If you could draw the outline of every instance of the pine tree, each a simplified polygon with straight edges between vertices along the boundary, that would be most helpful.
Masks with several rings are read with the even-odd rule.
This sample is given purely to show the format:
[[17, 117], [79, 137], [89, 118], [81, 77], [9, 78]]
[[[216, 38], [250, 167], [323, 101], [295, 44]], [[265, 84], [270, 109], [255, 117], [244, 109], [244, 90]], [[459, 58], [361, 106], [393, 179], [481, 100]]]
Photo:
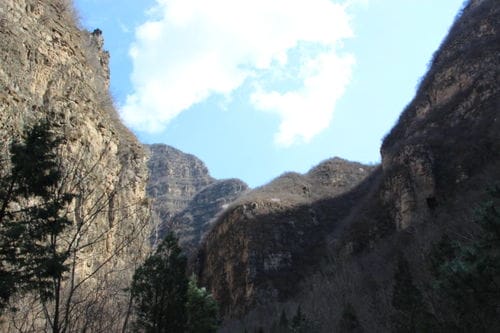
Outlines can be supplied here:
[[452, 313], [451, 318], [440, 324], [447, 330], [482, 331], [498, 331], [500, 327], [498, 320], [498, 310], [500, 303], [500, 187], [496, 186], [490, 190], [490, 200], [481, 205], [476, 214], [476, 222], [481, 230], [480, 234], [473, 242], [466, 244], [457, 242], [453, 243], [445, 238], [435, 246], [431, 254], [431, 268], [436, 277], [434, 285], [435, 290], [448, 310]]
[[[0, 310], [4, 308], [13, 294], [18, 291], [39, 293], [43, 301], [59, 297], [63, 274], [67, 269], [65, 262], [67, 255], [60, 248], [60, 235], [71, 221], [63, 215], [63, 211], [74, 197], [70, 194], [61, 192], [62, 173], [56, 150], [61, 140], [50, 132], [50, 125], [48, 121], [44, 121], [27, 130], [25, 134], [25, 141], [13, 143], [10, 148], [11, 162], [11, 171], [5, 171], [0, 181], [0, 289]], [[53, 331], [58, 332], [57, 324]]]
[[187, 311], [187, 331], [191, 333], [209, 333], [216, 332], [218, 325], [218, 305], [210, 293], [209, 294], [205, 288], [198, 288], [196, 279], [193, 275], [189, 280], [188, 289], [188, 293], [186, 309]]
[[186, 269], [186, 258], [182, 255], [181, 250], [174, 235], [171, 232], [160, 244], [155, 253], [146, 260], [143, 265], [138, 268], [134, 275], [131, 290], [137, 317], [136, 328], [141, 331], [154, 333], [173, 332], [184, 332], [187, 321], [187, 315], [186, 306], [188, 298], [188, 280], [185, 275]]

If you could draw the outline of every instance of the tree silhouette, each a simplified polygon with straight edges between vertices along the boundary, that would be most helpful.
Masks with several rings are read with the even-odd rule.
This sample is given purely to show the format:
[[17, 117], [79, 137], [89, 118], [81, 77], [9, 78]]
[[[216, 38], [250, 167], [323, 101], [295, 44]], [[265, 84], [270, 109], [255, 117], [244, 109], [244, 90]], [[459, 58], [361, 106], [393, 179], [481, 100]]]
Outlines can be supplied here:
[[[4, 170], [0, 183], [0, 309], [4, 309], [12, 295], [17, 292], [37, 292], [44, 300], [58, 298], [63, 274], [67, 269], [65, 262], [67, 255], [60, 247], [59, 236], [71, 222], [62, 212], [73, 198], [71, 194], [60, 192], [58, 186], [62, 176], [60, 165], [56, 152], [61, 140], [50, 132], [49, 121], [43, 121], [25, 131], [25, 138], [23, 142], [15, 142], [10, 147], [10, 170]], [[57, 325], [53, 331], [58, 332]], [[59, 313], [56, 308], [56, 318]]]
[[186, 327], [187, 318], [186, 305], [187, 302], [188, 280], [185, 275], [186, 269], [186, 259], [182, 254], [174, 235], [171, 232], [160, 244], [155, 253], [146, 260], [143, 265], [138, 268], [134, 275], [131, 290], [137, 317], [135, 325], [137, 329], [150, 333], [172, 332], [183, 332]]

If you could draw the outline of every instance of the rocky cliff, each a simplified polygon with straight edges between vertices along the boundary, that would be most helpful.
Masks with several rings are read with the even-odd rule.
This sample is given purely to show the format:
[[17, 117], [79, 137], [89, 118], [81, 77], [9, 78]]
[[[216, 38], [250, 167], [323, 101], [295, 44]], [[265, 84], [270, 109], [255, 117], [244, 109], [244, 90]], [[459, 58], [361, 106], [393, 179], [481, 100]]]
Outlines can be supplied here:
[[215, 181], [209, 174], [208, 170], [204, 163], [196, 157], [192, 155], [184, 153], [172, 147], [162, 144], [154, 144], [152, 145], [145, 145], [149, 157], [147, 162], [149, 173], [149, 179], [147, 187], [148, 196], [153, 199], [153, 207], [156, 229], [154, 237], [154, 242], [158, 239], [162, 239], [168, 230], [168, 223], [173, 217], [177, 213], [186, 208], [193, 196], [203, 188]]
[[317, 268], [325, 246], [323, 235], [337, 227], [336, 222], [347, 215], [361, 192], [353, 189], [372, 172], [373, 167], [336, 158], [322, 163], [304, 175], [293, 173], [287, 173], [277, 178], [269, 184], [248, 193], [240, 198], [218, 218], [213, 229], [208, 233], [198, 256], [201, 281], [206, 284], [221, 303], [223, 313], [228, 317], [236, 317], [244, 314], [257, 305], [281, 301], [295, 294], [297, 284], [306, 276]]
[[172, 147], [162, 144], [145, 145], [149, 153], [148, 166], [150, 176], [147, 187], [148, 196], [152, 199], [153, 216], [156, 228], [153, 237], [153, 244], [163, 238], [167, 232], [172, 231], [178, 236], [180, 245], [189, 256], [194, 252], [203, 236], [209, 229], [214, 218], [233, 201], [249, 188], [246, 184], [237, 179], [217, 180], [211, 177], [207, 168], [203, 162], [195, 156], [184, 153]]
[[[108, 53], [103, 50], [102, 31], [87, 32], [77, 28], [72, 5], [68, 0], [5, 0], [0, 3], [0, 136], [4, 150], [25, 128], [41, 119], [47, 120], [55, 133], [63, 138], [59, 153], [63, 160], [64, 190], [74, 194], [75, 198], [68, 209], [69, 217], [74, 223], [66, 232], [68, 250], [71, 254], [62, 294], [64, 298], [61, 316], [68, 331], [112, 332], [121, 330], [128, 308], [128, 297], [122, 292], [129, 284], [135, 267], [148, 251], [147, 239], [151, 231], [148, 223], [149, 205], [145, 191], [147, 178], [146, 157], [142, 147], [131, 133], [120, 123], [108, 91], [109, 84]], [[43, 311], [36, 299], [19, 299], [19, 311], [10, 318], [4, 318], [2, 330], [19, 332], [48, 329], [44, 314], [51, 316], [51, 305]]]
[[343, 194], [308, 202], [304, 199], [312, 189], [301, 177], [291, 174], [276, 182], [292, 184], [288, 201], [299, 205], [282, 205], [283, 199], [274, 193], [265, 200], [242, 201], [222, 216], [208, 236], [200, 256], [200, 275], [221, 302], [226, 321], [222, 331], [265, 329], [276, 323], [282, 310], [290, 316], [294, 314], [298, 305], [320, 332], [331, 332], [350, 319], [351, 331], [392, 331], [392, 319], [398, 314], [392, 302], [396, 262], [402, 258], [408, 261], [412, 282], [423, 294], [423, 302], [436, 319], [443, 315], [439, 303], [429, 285], [430, 277], [428, 257], [432, 247], [443, 234], [453, 240], [466, 242], [478, 232], [474, 219], [474, 210], [485, 197], [485, 189], [500, 180], [500, 122], [498, 118], [500, 105], [500, 8], [496, 0], [472, 0], [466, 4], [434, 58], [414, 98], [403, 112], [398, 122], [385, 139], [381, 148], [382, 165], [355, 187], [343, 187]]
[[179, 244], [189, 257], [196, 252], [202, 241], [204, 236], [211, 228], [214, 222], [219, 215], [248, 189], [248, 186], [240, 180], [236, 179], [218, 180], [207, 186], [194, 195], [184, 210], [174, 215], [172, 219], [168, 222], [168, 227], [175, 232], [179, 240]]

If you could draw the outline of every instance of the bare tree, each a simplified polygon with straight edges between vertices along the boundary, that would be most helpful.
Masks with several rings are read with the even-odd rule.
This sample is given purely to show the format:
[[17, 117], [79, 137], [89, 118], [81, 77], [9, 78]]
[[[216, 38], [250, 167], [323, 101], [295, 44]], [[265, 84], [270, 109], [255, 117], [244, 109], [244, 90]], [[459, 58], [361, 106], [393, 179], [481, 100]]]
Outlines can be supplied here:
[[6, 330], [20, 332], [40, 331], [65, 332], [81, 331], [102, 332], [121, 331], [129, 309], [129, 296], [126, 289], [134, 271], [134, 264], [140, 264], [144, 255], [149, 249], [147, 242], [149, 230], [148, 202], [144, 199], [134, 202], [129, 202], [123, 196], [130, 186], [135, 186], [126, 174], [127, 168], [122, 166], [112, 176], [104, 174], [103, 170], [111, 172], [106, 156], [112, 148], [112, 143], [107, 142], [96, 159], [88, 146], [82, 145], [76, 153], [68, 150], [68, 146], [61, 146], [59, 153], [60, 165], [63, 175], [57, 191], [61, 193], [71, 193], [74, 198], [63, 214], [73, 222], [57, 240], [59, 250], [65, 254], [68, 271], [60, 278], [53, 281], [52, 290], [54, 297], [49, 299], [31, 294], [16, 300], [23, 311], [10, 314]]

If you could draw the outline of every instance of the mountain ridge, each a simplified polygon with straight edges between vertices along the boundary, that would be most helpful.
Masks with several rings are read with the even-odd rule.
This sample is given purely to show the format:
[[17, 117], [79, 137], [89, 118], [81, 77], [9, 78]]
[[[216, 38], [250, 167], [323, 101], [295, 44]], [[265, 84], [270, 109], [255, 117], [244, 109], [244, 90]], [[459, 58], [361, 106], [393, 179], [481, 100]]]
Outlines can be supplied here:
[[[473, 210], [485, 197], [485, 189], [500, 178], [500, 124], [498, 120], [500, 65], [500, 11], [494, 0], [472, 0], [467, 3], [437, 52], [415, 96], [402, 113], [398, 122], [385, 139], [381, 147], [382, 163], [359, 185], [339, 196], [290, 209], [279, 210], [267, 209], [265, 215], [255, 215], [260, 205], [242, 204], [226, 215], [209, 234], [200, 254], [200, 276], [221, 303], [225, 321], [221, 332], [262, 329], [266, 331], [276, 324], [283, 310], [291, 318], [300, 304], [303, 315], [319, 325], [318, 331], [328, 332], [339, 325], [346, 307], [356, 315], [360, 328], [369, 331], [390, 331], [396, 311], [391, 303], [396, 266], [401, 257], [408, 261], [414, 283], [426, 293], [425, 305], [439, 301], [425, 288], [431, 278], [426, 261], [432, 246], [443, 235], [456, 239], [461, 235], [477, 235]], [[296, 257], [305, 259], [289, 272]], [[281, 219], [288, 228], [281, 228], [275, 224]], [[318, 258], [315, 264], [307, 262]], [[293, 227], [302, 224], [304, 229]], [[232, 242], [228, 235], [238, 240]], [[445, 315], [436, 311], [435, 316]], [[286, 239], [294, 239], [287, 245]], [[297, 176], [289, 173], [292, 180]]]

